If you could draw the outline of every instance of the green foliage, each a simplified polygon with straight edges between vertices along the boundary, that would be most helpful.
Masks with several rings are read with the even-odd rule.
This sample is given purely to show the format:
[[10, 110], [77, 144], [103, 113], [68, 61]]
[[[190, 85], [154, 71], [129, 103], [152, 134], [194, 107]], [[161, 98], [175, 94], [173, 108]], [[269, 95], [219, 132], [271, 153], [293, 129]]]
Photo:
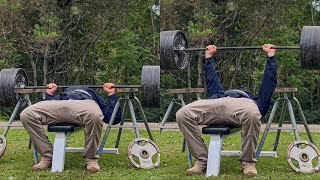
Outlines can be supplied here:
[[207, 9], [204, 9], [194, 15], [194, 19], [193, 21], [189, 21], [188, 27], [188, 31], [190, 35], [191, 36], [195, 36], [199, 38], [202, 38], [206, 36], [213, 36], [218, 32], [211, 26], [213, 26], [216, 19], [217, 19], [216, 15]]
[[[319, 21], [320, 15], [318, 10], [310, 6], [310, 1], [306, 0], [288, 1], [290, 0], [278, 1], [255, 1], [251, 0], [229, 1], [219, 1], [211, 2], [205, 0], [197, 1], [189, 1], [185, 5], [178, 0], [174, 1], [167, 1], [163, 3], [162, 14], [164, 14], [161, 24], [165, 26], [164, 30], [171, 29], [184, 29], [188, 36], [189, 46], [194, 47], [205, 46], [209, 44], [214, 44], [218, 46], [260, 46], [266, 43], [274, 44], [277, 46], [299, 46], [300, 34], [303, 26], [312, 25], [319, 25]], [[319, 72], [311, 72], [301, 68], [299, 51], [292, 51], [278, 50], [276, 56], [278, 67], [278, 87], [296, 87], [300, 90], [296, 95], [307, 115], [308, 121], [315, 123], [319, 116], [317, 111], [320, 109], [319, 94], [320, 82]], [[263, 72], [265, 66], [266, 56], [264, 52], [251, 50], [252, 51], [219, 51], [216, 56], [217, 58], [216, 66], [219, 77], [225, 89], [234, 88], [243, 88], [255, 93], [257, 93], [260, 85]], [[187, 77], [181, 72], [180, 74], [172, 73], [162, 76], [166, 88], [174, 88], [178, 84], [183, 84], [180, 80], [186, 81], [191, 80], [193, 85], [197, 82], [197, 73], [193, 73], [200, 70], [197, 66], [199, 55], [192, 56], [191, 65], [191, 77]], [[183, 11], [187, 7], [190, 11]], [[167, 14], [173, 14], [173, 16], [167, 16]], [[200, 59], [204, 58], [200, 53]], [[175, 78], [177, 82], [173, 82]]]
[[[10, 42], [4, 43], [5, 41], [5, 39], [4, 39], [0, 37], [0, 52], [1, 50], [0, 61], [0, 69], [9, 68], [13, 65], [15, 66], [19, 66], [20, 62], [19, 63], [21, 56], [17, 52], [13, 45], [14, 44]], [[2, 44], [1, 42], [3, 41], [4, 41]]]
[[139, 41], [140, 37], [136, 34], [127, 30], [124, 30], [119, 32], [116, 36], [106, 37], [107, 39], [99, 48], [102, 53], [106, 52], [102, 50], [108, 49], [105, 55], [106, 58], [101, 61], [105, 62], [105, 72], [101, 75], [103, 80], [106, 76], [110, 82], [110, 80], [119, 83], [123, 83], [136, 84], [140, 83], [140, 77], [142, 65], [152, 61], [153, 57], [151, 53], [151, 49], [140, 46]]
[[41, 40], [53, 40], [57, 38], [61, 35], [59, 28], [60, 22], [61, 24], [61, 19], [51, 13], [43, 16], [41, 16], [39, 24], [36, 24], [34, 30], [35, 38], [40, 41]]
[[[27, 72], [31, 84], [44, 84], [44, 77], [49, 82], [54, 82], [60, 85], [81, 84], [99, 84], [107, 82], [113, 82], [119, 84], [140, 84], [140, 79], [141, 69], [143, 65], [154, 65], [159, 64], [159, 25], [160, 17], [151, 8], [156, 2], [152, 0], [124, 1], [113, 0], [107, 1], [93, 0], [89, 2], [78, 2], [72, 3], [68, 6], [59, 7], [58, 3], [49, 0], [41, 1], [37, 0], [17, 1], [0, 0], [0, 69], [5, 68], [23, 67]], [[154, 114], [149, 119], [159, 119]], [[153, 114], [153, 109], [145, 113]]]

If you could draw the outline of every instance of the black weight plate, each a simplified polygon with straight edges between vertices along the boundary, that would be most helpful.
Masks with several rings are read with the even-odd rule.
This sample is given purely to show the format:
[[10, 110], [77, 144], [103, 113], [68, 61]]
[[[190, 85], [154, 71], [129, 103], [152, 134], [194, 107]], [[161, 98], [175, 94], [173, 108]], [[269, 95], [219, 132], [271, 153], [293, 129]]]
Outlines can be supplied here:
[[158, 66], [143, 66], [141, 76], [141, 82], [142, 100], [142, 104], [143, 106], [152, 108], [155, 107], [155, 108], [160, 107], [160, 67]]
[[319, 42], [320, 36], [320, 26], [304, 26], [301, 33], [300, 39], [301, 59], [301, 64], [302, 68], [307, 69], [312, 69], [319, 70], [320, 68], [320, 40]]
[[190, 54], [185, 51], [181, 50], [182, 51], [176, 51], [173, 49], [181, 49], [188, 48], [188, 42], [183, 32], [178, 30], [174, 30], [176, 31], [162, 31], [160, 34], [160, 63], [161, 69], [168, 70], [184, 69], [188, 66], [189, 60], [189, 55]]
[[1, 70], [0, 75], [0, 105], [3, 106], [14, 106], [17, 102], [19, 99], [19, 95], [14, 92], [16, 86], [17, 87], [28, 86], [28, 79], [26, 74], [24, 70], [20, 68], [15, 68], [13, 69], [5, 69]]

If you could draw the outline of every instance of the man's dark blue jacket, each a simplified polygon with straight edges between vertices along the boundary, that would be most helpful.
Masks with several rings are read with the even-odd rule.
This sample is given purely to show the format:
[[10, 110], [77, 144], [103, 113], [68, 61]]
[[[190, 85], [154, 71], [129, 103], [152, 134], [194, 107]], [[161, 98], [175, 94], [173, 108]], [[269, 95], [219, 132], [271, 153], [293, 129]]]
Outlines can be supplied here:
[[[67, 100], [71, 99], [75, 100], [92, 99], [96, 101], [103, 113], [104, 117], [103, 121], [108, 124], [110, 120], [114, 109], [117, 102], [117, 98], [116, 94], [109, 96], [107, 101], [104, 100], [99, 94], [92, 90], [88, 88], [73, 88], [71, 89], [67, 89], [65, 93], [61, 93], [58, 95], [54, 96], [46, 93], [45, 98], [45, 100]], [[115, 118], [113, 124], [117, 124], [120, 123], [121, 119], [121, 108], [119, 108]], [[79, 93], [74, 93], [74, 89], [80, 89], [84, 90], [89, 93], [91, 97], [86, 96], [85, 94]]]
[[[248, 91], [242, 90], [247, 96], [247, 97], [255, 101], [259, 109], [262, 116], [265, 116], [270, 108], [271, 98], [277, 84], [277, 66], [274, 55], [273, 57], [268, 57], [263, 76], [261, 85], [259, 89], [258, 95], [257, 97]], [[224, 97], [232, 97], [236, 98], [245, 97], [242, 93], [238, 93], [237, 90], [232, 90], [224, 91], [217, 74], [216, 70], [214, 66], [214, 58], [210, 58], [205, 60], [205, 73], [207, 88], [209, 99], [214, 99]]]

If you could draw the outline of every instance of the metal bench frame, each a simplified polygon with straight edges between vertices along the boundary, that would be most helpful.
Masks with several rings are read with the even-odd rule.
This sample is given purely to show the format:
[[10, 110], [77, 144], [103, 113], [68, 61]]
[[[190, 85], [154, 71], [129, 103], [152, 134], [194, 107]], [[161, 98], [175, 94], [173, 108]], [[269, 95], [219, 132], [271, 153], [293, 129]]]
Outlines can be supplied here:
[[[61, 172], [64, 170], [65, 158], [65, 154], [66, 152], [70, 152], [77, 153], [84, 152], [84, 148], [74, 147], [66, 147], [68, 138], [71, 134], [79, 131], [82, 127], [70, 124], [57, 124], [55, 125], [49, 125], [48, 127], [48, 131], [51, 132], [55, 132], [55, 138], [53, 146], [52, 169], [51, 167], [51, 172]], [[113, 153], [118, 154], [118, 148], [103, 148], [103, 153]]]
[[[233, 128], [226, 126], [219, 126], [215, 127], [206, 127], [202, 128], [202, 133], [210, 135], [210, 141], [208, 149], [208, 158], [207, 165], [206, 176], [218, 176], [220, 171], [220, 164], [222, 152], [222, 147], [223, 139], [229, 136], [231, 136], [241, 131], [241, 128]], [[213, 131], [214, 132], [209, 132], [209, 131]]]
[[72, 133], [80, 129], [81, 128], [76, 128], [76, 126], [70, 125], [64, 124], [66, 125], [49, 125], [48, 127], [48, 131], [51, 132], [55, 132], [55, 138], [53, 148], [52, 167], [51, 171], [54, 172], [62, 172], [64, 168], [65, 156], [67, 140], [68, 136]]

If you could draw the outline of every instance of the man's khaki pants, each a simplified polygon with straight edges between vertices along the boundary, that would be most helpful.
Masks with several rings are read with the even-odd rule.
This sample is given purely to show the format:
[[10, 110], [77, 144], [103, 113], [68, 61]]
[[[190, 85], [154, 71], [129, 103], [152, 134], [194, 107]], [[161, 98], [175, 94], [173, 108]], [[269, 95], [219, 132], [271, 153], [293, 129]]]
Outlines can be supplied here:
[[198, 125], [232, 125], [238, 127], [242, 127], [242, 154], [239, 160], [243, 163], [255, 163], [256, 161], [255, 156], [257, 143], [261, 122], [260, 120], [261, 116], [259, 109], [253, 100], [246, 98], [237, 98], [225, 97], [225, 98], [201, 100], [196, 101], [181, 108], [176, 114], [176, 120], [182, 133], [186, 139], [190, 153], [196, 160], [196, 164], [207, 165], [208, 150], [201, 136], [201, 130]]
[[98, 149], [99, 140], [101, 135], [103, 124], [103, 114], [101, 110], [95, 101], [91, 100], [52, 100], [48, 101], [44, 101], [40, 102], [28, 107], [21, 112], [20, 117], [22, 123], [24, 127], [30, 136], [34, 146], [35, 150], [41, 154], [43, 160], [51, 160], [52, 158], [53, 149], [52, 145], [49, 141], [44, 129], [42, 125], [48, 125], [60, 123], [69, 123], [77, 125], [84, 127], [85, 141], [85, 151], [83, 155], [86, 159], [86, 160], [90, 159], [98, 161], [99, 157], [97, 153]]

